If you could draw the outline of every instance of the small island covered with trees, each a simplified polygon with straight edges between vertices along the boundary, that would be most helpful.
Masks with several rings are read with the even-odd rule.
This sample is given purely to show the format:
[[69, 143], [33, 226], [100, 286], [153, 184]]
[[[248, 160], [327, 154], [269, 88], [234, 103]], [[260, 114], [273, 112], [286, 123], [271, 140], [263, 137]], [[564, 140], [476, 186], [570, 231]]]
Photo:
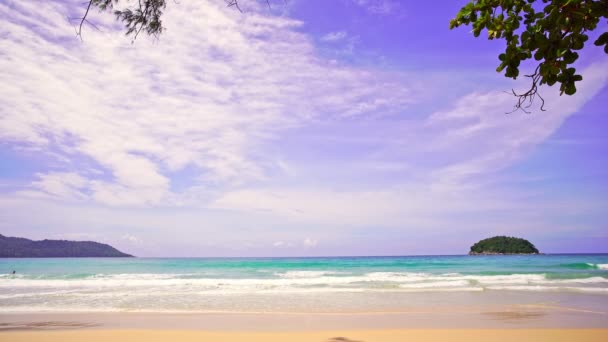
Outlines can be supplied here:
[[7, 237], [0, 234], [0, 258], [35, 258], [58, 257], [131, 257], [133, 256], [122, 252], [109, 245], [101, 243], [90, 241], [45, 240], [35, 241], [23, 238], [13, 237]]
[[524, 254], [539, 254], [538, 249], [529, 241], [521, 238], [502, 236], [493, 237], [481, 240], [473, 245], [470, 249], [469, 255], [501, 255]]

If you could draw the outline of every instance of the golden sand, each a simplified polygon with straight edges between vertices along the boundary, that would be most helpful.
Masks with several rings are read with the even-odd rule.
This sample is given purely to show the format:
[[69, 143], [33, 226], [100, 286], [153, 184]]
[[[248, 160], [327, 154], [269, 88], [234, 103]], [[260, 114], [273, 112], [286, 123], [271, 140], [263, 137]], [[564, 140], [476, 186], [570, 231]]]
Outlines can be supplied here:
[[558, 342], [575, 341], [579, 342], [608, 341], [608, 329], [453, 329], [407, 329], [409, 330], [335, 331], [291, 332], [279, 332], [267, 333], [185, 331], [167, 330], [97, 330], [75, 331], [26, 331], [4, 332], [0, 333], [0, 341], [23, 342], [132, 342], [136, 341], [155, 342], [167, 341], [174, 342], [210, 342], [214, 341], [231, 342], [311, 342], [385, 342], [398, 341], [469, 342], [473, 341], [510, 342], [516, 341], [521, 342], [528, 341], [541, 342], [545, 341]]

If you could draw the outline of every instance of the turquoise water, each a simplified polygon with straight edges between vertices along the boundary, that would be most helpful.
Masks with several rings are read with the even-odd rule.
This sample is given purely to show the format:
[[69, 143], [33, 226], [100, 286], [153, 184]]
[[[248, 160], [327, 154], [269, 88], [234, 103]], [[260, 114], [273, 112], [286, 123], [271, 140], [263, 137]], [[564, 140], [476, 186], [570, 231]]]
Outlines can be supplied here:
[[298, 298], [298, 305], [318, 305], [319, 298], [336, 298], [348, 303], [365, 300], [364, 305], [373, 305], [374, 301], [385, 301], [400, 294], [459, 293], [510, 293], [519, 292], [604, 295], [608, 297], [608, 255], [537, 255], [531, 256], [419, 256], [397, 257], [285, 258], [144, 258], [0, 259], [0, 312], [65, 311], [229, 311], [252, 309], [273, 310], [273, 301], [289, 308], [290, 299]]

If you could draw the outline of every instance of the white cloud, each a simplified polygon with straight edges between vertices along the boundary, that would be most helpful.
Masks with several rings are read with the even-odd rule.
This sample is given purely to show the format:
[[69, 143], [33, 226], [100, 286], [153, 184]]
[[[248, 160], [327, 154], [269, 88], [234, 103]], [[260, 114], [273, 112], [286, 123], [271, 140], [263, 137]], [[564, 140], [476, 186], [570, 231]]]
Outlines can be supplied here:
[[123, 240], [131, 244], [135, 245], [139, 245], [143, 244], [143, 241], [139, 238], [133, 235], [129, 234], [125, 234], [121, 236], [121, 240]]
[[[69, 156], [73, 160], [91, 159], [105, 174], [104, 178], [70, 170], [71, 178], [62, 175], [62, 170], [50, 171], [32, 184], [32, 190], [45, 192], [71, 200], [86, 197], [107, 205], [152, 205], [164, 203], [175, 196], [171, 188], [171, 174], [189, 166], [199, 171], [198, 184], [237, 185], [266, 178], [268, 168], [274, 168], [273, 159], [257, 152], [259, 146], [273, 139], [283, 130], [317, 118], [344, 117], [402, 109], [412, 101], [407, 88], [383, 75], [346, 67], [329, 66], [315, 55], [314, 47], [305, 35], [294, 30], [302, 23], [293, 20], [269, 16], [253, 7], [245, 16], [214, 1], [187, 2], [168, 7], [163, 20], [167, 30], [159, 42], [142, 36], [133, 44], [118, 31], [111, 15], [98, 13], [91, 17], [102, 30], [86, 29], [83, 44], [73, 34], [73, 28], [65, 21], [66, 15], [80, 8], [80, 3], [8, 1], [0, 5], [0, 16], [13, 18], [2, 26], [0, 50], [11, 51], [11, 57], [0, 60], [3, 76], [0, 125], [0, 139], [10, 141]], [[73, 185], [74, 177], [80, 177], [81, 184]], [[32, 18], [39, 20], [36, 25], [30, 25]]]
[[392, 0], [352, 0], [355, 4], [364, 8], [369, 12], [373, 14], [380, 15], [389, 15], [400, 14], [401, 9], [401, 5], [399, 2]]
[[292, 242], [278, 241], [277, 241], [272, 244], [274, 248], [290, 248], [294, 247], [294, 244]]
[[337, 31], [333, 32], [330, 32], [321, 37], [321, 41], [329, 42], [333, 42], [340, 41], [346, 38], [349, 35], [344, 31]]
[[32, 182], [32, 188], [39, 191], [23, 191], [22, 194], [36, 197], [45, 196], [56, 199], [79, 200], [85, 200], [89, 197], [82, 190], [88, 187], [88, 180], [77, 173], [71, 172], [66, 172], [64, 173], [57, 173], [37, 174], [38, 180]]
[[317, 246], [318, 244], [318, 240], [313, 239], [309, 238], [307, 238], [303, 240], [303, 246], [306, 248], [313, 248]]
[[[286, 130], [328, 120], [347, 121], [349, 117], [367, 114], [404, 113], [414, 100], [408, 85], [389, 75], [328, 64], [316, 56], [314, 47], [305, 35], [294, 30], [301, 22], [259, 14], [253, 9], [245, 16], [210, 1], [172, 5], [166, 12], [165, 25], [169, 28], [159, 43], [142, 37], [134, 44], [113, 30], [113, 17], [102, 14], [95, 18], [104, 31], [87, 30], [84, 43], [79, 43], [64, 18], [69, 5], [52, 2], [37, 4], [14, 2], [0, 5], [1, 14], [15, 17], [2, 28], [15, 39], [2, 39], [0, 47], [15, 57], [0, 61], [4, 74], [0, 139], [29, 145], [72, 161], [64, 170], [51, 170], [39, 173], [28, 188], [19, 192], [30, 196], [50, 196], [72, 201], [86, 200], [111, 205], [195, 204], [210, 199], [200, 193], [221, 187], [214, 205], [220, 205], [234, 194], [233, 187], [266, 180], [276, 169], [286, 173], [284, 156], [269, 154], [264, 145], [279, 140]], [[546, 101], [554, 107], [541, 115], [501, 115], [514, 99], [499, 92], [469, 94], [448, 109], [434, 113], [428, 118], [382, 122], [374, 129], [364, 130], [365, 136], [380, 142], [374, 160], [358, 160], [359, 165], [378, 165], [377, 171], [384, 165], [407, 165], [408, 172], [433, 175], [429, 182], [445, 188], [458, 185], [476, 175], [501, 169], [519, 159], [531, 148], [544, 140], [604, 85], [606, 76], [599, 65], [587, 73], [576, 97], [549, 96]], [[195, 169], [191, 183], [177, 193], [172, 188], [172, 176], [186, 167]], [[84, 158], [90, 159], [101, 175], [81, 169], [77, 163]], [[44, 19], [39, 26], [27, 26], [29, 18], [26, 13]], [[334, 32], [326, 36], [332, 39], [345, 38], [346, 32]], [[299, 173], [290, 166], [289, 174]], [[423, 165], [432, 158], [434, 165]], [[360, 5], [373, 5], [365, 0]]]
[[[533, 109], [534, 114], [528, 115], [521, 112], [506, 114], [509, 108], [514, 104], [515, 98], [502, 92], [473, 93], [461, 99], [451, 109], [432, 114], [425, 124], [424, 129], [430, 132], [444, 131], [440, 138], [427, 140], [430, 153], [439, 153], [445, 156], [459, 155], [462, 156], [433, 171], [436, 180], [448, 186], [456, 185], [477, 176], [502, 169], [521, 159], [530, 152], [532, 148], [549, 138], [562, 124], [570, 116], [576, 113], [588, 100], [596, 95], [608, 81], [608, 63], [595, 63], [581, 71], [586, 81], [580, 83], [576, 96], [559, 96], [557, 88], [540, 88], [545, 98], [547, 111], [540, 111], [540, 100], [535, 101]], [[528, 85], [526, 80], [521, 84]]]
[[[559, 96], [556, 88], [543, 88], [547, 111], [542, 113], [537, 107], [534, 114], [515, 113], [505, 114], [514, 103], [513, 97], [498, 91], [470, 94], [446, 109], [419, 120], [409, 120], [384, 122], [364, 121], [359, 125], [330, 126], [331, 139], [318, 142], [313, 137], [300, 143], [309, 146], [332, 146], [328, 153], [319, 148], [313, 162], [297, 165], [287, 160], [291, 167], [300, 169], [299, 174], [309, 174], [313, 177], [322, 177], [324, 172], [332, 172], [332, 177], [325, 186], [305, 187], [300, 186], [278, 187], [249, 187], [223, 193], [211, 203], [211, 208], [245, 211], [265, 211], [297, 221], [358, 226], [382, 225], [397, 226], [401, 224], [424, 226], [450, 216], [464, 213], [513, 210], [519, 213], [528, 212], [534, 194], [486, 186], [488, 176], [506, 168], [521, 160], [556, 131], [567, 118], [577, 113], [581, 107], [608, 83], [608, 64], [598, 63], [589, 66], [582, 71], [585, 81], [580, 83], [576, 96]], [[359, 181], [370, 181], [374, 175], [381, 178], [389, 174], [392, 178], [371, 188], [354, 184]], [[553, 210], [564, 210], [565, 205], [560, 199], [534, 204]], [[356, 159], [345, 159], [339, 154], [354, 148], [372, 153], [365, 154], [359, 153]], [[595, 205], [587, 202], [576, 211], [595, 210]], [[317, 176], [315, 166], [318, 160], [321, 165]]]

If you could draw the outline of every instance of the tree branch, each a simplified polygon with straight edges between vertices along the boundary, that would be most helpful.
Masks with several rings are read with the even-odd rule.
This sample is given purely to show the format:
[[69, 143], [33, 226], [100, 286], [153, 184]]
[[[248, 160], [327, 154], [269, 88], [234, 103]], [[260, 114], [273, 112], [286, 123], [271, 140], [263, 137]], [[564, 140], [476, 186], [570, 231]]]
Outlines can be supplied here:
[[524, 93], [517, 94], [512, 88], [511, 94], [517, 98], [517, 102], [514, 106], [513, 111], [506, 113], [508, 114], [512, 113], [518, 110], [521, 110], [525, 113], [529, 114], [532, 113], [526, 110], [526, 109], [531, 107], [536, 97], [538, 97], [542, 102], [540, 107], [541, 111], [546, 111], [544, 108], [545, 101], [538, 91], [538, 85], [541, 79], [540, 68], [540, 63], [535, 70], [533, 74], [524, 76], [528, 77], [532, 79], [532, 85], [529, 90]]
[[[125, 8], [113, 11], [115, 17], [125, 25], [127, 35], [133, 34], [133, 43], [142, 31], [146, 31], [150, 35], [157, 37], [164, 30], [161, 19], [165, 7], [168, 0], [138, 0], [136, 5], [132, 6], [126, 6]], [[100, 10], [104, 11], [112, 8], [114, 4], [120, 2], [119, 0], [89, 0], [83, 17], [79, 18], [80, 22], [76, 32], [82, 41], [82, 29], [85, 22], [98, 29], [98, 28], [86, 19], [92, 7], [97, 6]], [[239, 0], [223, 0], [228, 7], [234, 7], [242, 13], [243, 12], [239, 4]], [[264, 0], [270, 10], [271, 6], [270, 0]], [[176, 4], [177, 0], [173, 0]], [[121, 1], [126, 3], [126, 0]]]
[[225, 0], [228, 7], [234, 7], [238, 9], [241, 13], [243, 12], [239, 6], [238, 1], [239, 0]]
[[80, 39], [82, 42], [82, 27], [85, 22], [89, 23], [90, 24], [95, 27], [95, 25], [93, 25], [85, 19], [87, 18], [87, 17], [93, 2], [93, 0], [89, 0], [89, 2], [86, 10], [84, 15], [81, 19], [77, 33], [77, 35]]

